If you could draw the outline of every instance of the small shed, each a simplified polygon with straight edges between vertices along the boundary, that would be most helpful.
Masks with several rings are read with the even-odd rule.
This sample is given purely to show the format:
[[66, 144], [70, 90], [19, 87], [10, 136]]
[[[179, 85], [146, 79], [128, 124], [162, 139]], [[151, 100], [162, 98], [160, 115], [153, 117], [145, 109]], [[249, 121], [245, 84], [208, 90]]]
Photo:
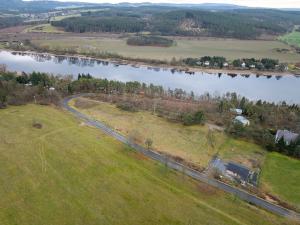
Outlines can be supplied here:
[[229, 110], [233, 113], [238, 114], [236, 115], [241, 115], [243, 112], [243, 110], [238, 108], [232, 108]]
[[209, 66], [210, 64], [210, 62], [209, 61], [205, 61], [204, 64], [205, 66]]

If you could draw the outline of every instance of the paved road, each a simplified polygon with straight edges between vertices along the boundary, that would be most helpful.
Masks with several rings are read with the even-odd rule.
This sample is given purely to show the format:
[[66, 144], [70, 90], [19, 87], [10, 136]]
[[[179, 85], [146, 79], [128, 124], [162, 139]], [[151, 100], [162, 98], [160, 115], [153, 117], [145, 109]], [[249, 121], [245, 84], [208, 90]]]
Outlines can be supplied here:
[[73, 114], [80, 119], [84, 120], [87, 124], [95, 127], [101, 130], [105, 133], [113, 137], [123, 143], [128, 145], [137, 151], [152, 159], [164, 164], [173, 169], [181, 172], [197, 180], [205, 183], [215, 187], [224, 191], [235, 195], [246, 202], [250, 203], [267, 210], [278, 215], [292, 218], [300, 221], [300, 214], [282, 207], [269, 202], [263, 199], [249, 193], [244, 190], [238, 188], [208, 177], [204, 174], [198, 171], [194, 170], [171, 159], [167, 158], [163, 155], [145, 148], [132, 142], [125, 137], [115, 131], [104, 124], [89, 117], [70, 107], [68, 103], [72, 99], [85, 95], [81, 94], [66, 98], [63, 100], [62, 105], [65, 109]]

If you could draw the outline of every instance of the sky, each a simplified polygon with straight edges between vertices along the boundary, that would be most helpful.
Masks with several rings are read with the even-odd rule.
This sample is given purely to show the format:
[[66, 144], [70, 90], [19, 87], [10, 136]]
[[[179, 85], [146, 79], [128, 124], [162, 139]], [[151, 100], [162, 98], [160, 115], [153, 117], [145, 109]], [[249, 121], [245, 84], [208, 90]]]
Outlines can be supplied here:
[[240, 5], [254, 7], [258, 7], [279, 8], [300, 8], [300, 0], [59, 0], [65, 2], [71, 1], [74, 2], [83, 2], [104, 3], [112, 3], [127, 2], [131, 2], [135, 3], [139, 2], [168, 3], [178, 3], [176, 4], [189, 3], [199, 4], [204, 3], [223, 3]]

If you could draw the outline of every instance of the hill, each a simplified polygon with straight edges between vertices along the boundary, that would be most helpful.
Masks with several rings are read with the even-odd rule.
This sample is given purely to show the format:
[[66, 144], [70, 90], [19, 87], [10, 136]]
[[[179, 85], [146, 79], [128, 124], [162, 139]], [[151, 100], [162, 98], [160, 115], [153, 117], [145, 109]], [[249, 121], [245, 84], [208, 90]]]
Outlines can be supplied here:
[[49, 1], [45, 1], [41, 0], [33, 1], [12, 0], [0, 0], [0, 11], [9, 11], [18, 12], [16, 11], [23, 12], [46, 12], [50, 10], [54, 10], [59, 7], [71, 7], [69, 6], [76, 7], [80, 7], [95, 6], [95, 4], [83, 3], [73, 2], [69, 2]]
[[81, 123], [68, 114], [52, 107], [31, 105], [16, 107], [11, 107], [0, 111], [0, 175], [1, 182], [0, 191], [0, 220], [2, 225], [21, 224], [50, 225], [111, 224], [118, 225], [129, 224], [133, 225], [172, 224], [256, 224], [282, 224], [290, 222], [259, 209], [222, 192], [216, 190], [202, 184], [197, 184], [186, 177], [169, 171], [162, 165], [157, 164], [133, 152], [129, 148], [96, 130]]
[[[77, 18], [68, 18], [61, 21], [54, 21], [51, 25], [62, 27], [69, 32], [77, 32], [81, 33], [86, 32], [151, 32], [151, 34], [189, 36], [209, 36], [227, 38], [250, 39], [255, 39], [264, 36], [276, 36], [287, 32], [293, 29], [294, 25], [300, 24], [300, 12], [265, 9], [244, 9], [218, 10], [214, 11], [201, 9], [179, 8], [167, 6], [144, 5], [139, 7], [125, 6], [122, 7], [118, 6], [108, 8], [104, 11], [92, 12], [90, 11], [82, 13], [82, 16]], [[220, 5], [219, 9], [223, 8]]]

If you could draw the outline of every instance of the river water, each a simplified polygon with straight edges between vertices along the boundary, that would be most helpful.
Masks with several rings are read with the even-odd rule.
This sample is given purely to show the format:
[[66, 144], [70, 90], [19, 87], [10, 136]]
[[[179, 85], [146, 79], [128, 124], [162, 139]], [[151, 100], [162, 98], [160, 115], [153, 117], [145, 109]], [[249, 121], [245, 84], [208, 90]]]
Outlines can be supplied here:
[[137, 81], [149, 84], [161, 85], [165, 88], [172, 88], [170, 89], [180, 88], [188, 92], [192, 91], [198, 95], [209, 93], [212, 95], [222, 95], [228, 92], [235, 92], [252, 100], [263, 100], [271, 102], [278, 102], [285, 101], [290, 104], [295, 103], [300, 104], [300, 77], [291, 75], [279, 76], [272, 76], [240, 75], [235, 76], [226, 74], [211, 74], [200, 72], [196, 72], [193, 76], [183, 72], [173, 71], [170, 69], [166, 69], [142, 66], [138, 67], [130, 65], [123, 65], [90, 59], [83, 59], [72, 57], [60, 57], [48, 55], [43, 55], [31, 53], [27, 54], [13, 53], [6, 51], [0, 51], [0, 64], [5, 64], [10, 71], [29, 72], [35, 71], [66, 75], [73, 75], [75, 79], [79, 73], [89, 73], [95, 77], [123, 81]]

